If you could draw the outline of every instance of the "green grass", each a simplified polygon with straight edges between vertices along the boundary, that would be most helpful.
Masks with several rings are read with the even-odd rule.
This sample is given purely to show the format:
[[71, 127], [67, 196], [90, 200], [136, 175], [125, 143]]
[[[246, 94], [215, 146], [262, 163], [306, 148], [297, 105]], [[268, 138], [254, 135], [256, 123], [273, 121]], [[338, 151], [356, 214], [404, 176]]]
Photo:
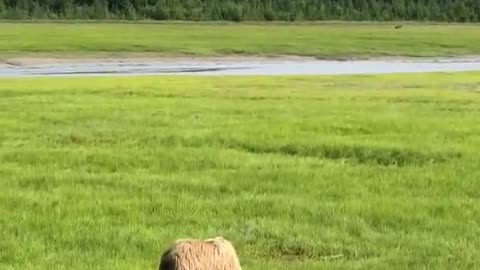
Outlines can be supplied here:
[[350, 23], [286, 24], [264, 24], [162, 23], [157, 24], [95, 23], [86, 24], [48, 23], [0, 23], [0, 55], [11, 55], [29, 53], [76, 54], [109, 53], [154, 53], [170, 55], [182, 54], [207, 55], [241, 54], [252, 55], [300, 55], [330, 58], [341, 57], [396, 56], [439, 56], [465, 54], [480, 54], [480, 29], [479, 25], [445, 24], [430, 25], [426, 24], [407, 24], [402, 29], [394, 30], [394, 24]]
[[245, 269], [479, 269], [480, 263], [480, 73], [452, 74], [314, 77], [233, 77], [26, 78], [0, 80], [0, 269], [134, 270], [155, 269], [161, 252], [176, 238], [224, 236], [234, 241]]

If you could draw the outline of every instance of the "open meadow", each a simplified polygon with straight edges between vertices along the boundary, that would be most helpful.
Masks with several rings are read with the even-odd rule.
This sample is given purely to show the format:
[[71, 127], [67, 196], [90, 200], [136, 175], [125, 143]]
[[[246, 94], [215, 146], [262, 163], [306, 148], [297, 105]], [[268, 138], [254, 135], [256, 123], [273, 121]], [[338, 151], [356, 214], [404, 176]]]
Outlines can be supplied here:
[[443, 56], [480, 54], [480, 28], [478, 24], [433, 24], [407, 23], [400, 29], [394, 29], [395, 23], [300, 23], [294, 24], [272, 23], [239, 24], [197, 23], [71, 23], [7, 23], [0, 23], [0, 59], [18, 55], [23, 56], [27, 53], [36, 54], [64, 55], [150, 53], [170, 55], [202, 55], [206, 56], [231, 54], [254, 55], [299, 55], [326, 58], [370, 57], [375, 56]]
[[[261, 77], [139, 77], [0, 79], [0, 269], [138, 270], [155, 269], [161, 252], [176, 238], [221, 235], [233, 240], [245, 270], [285, 269], [480, 269], [480, 73], [443, 74], [362, 76]], [[224, 48], [246, 52], [302, 52], [319, 55], [335, 54], [338, 50], [371, 53], [366, 43], [384, 44], [375, 53], [395, 52], [423, 54], [449, 51], [450, 47], [434, 44], [464, 44], [464, 52], [471, 52], [475, 43], [450, 38], [448, 27], [434, 27], [427, 45], [417, 41], [418, 48], [408, 46], [410, 38], [420, 38], [428, 30], [421, 26], [404, 29], [412, 35], [369, 40], [357, 33], [397, 34], [387, 26], [358, 26], [359, 32], [350, 32], [360, 46], [347, 46], [347, 39], [326, 41], [326, 49], [319, 51], [308, 45], [322, 34], [337, 36], [337, 31], [324, 31], [322, 26], [292, 26], [306, 41], [296, 38], [297, 47], [288, 45], [288, 28], [238, 26], [238, 32], [202, 31], [179, 35], [184, 26], [145, 25], [145, 29], [165, 29], [157, 32], [139, 31], [135, 25], [58, 25], [50, 27], [33, 25], [1, 26], [0, 48], [25, 51], [87, 51], [93, 48], [134, 51], [139, 48], [168, 52], [180, 44], [177, 52], [205, 53]], [[223, 45], [209, 49], [202, 40], [205, 35]], [[158, 35], [173, 40], [178, 37], [176, 44], [152, 42]], [[267, 38], [282, 40], [264, 47], [262, 41]], [[462, 36], [471, 40], [480, 38], [472, 34]], [[120, 32], [111, 31], [117, 27], [126, 27]], [[102, 31], [110, 35], [109, 40], [102, 37]], [[479, 31], [460, 27], [466, 31]]]

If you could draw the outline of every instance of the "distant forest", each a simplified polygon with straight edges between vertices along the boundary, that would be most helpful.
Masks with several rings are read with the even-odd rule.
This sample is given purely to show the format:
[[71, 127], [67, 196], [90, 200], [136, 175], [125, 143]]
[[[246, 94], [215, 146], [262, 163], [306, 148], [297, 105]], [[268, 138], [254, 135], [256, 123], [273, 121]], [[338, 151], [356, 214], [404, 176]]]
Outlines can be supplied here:
[[170, 20], [211, 21], [221, 20], [232, 21], [299, 21], [332, 20], [383, 21], [404, 20], [425, 21], [480, 22], [480, 0], [0, 0], [0, 19], [85, 19]]

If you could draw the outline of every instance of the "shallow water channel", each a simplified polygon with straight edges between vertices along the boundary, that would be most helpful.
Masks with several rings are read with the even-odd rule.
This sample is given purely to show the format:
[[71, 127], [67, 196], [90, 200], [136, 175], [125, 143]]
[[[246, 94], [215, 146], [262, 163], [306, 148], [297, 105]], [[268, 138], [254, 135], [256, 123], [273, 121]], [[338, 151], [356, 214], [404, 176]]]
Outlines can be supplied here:
[[57, 61], [38, 63], [17, 64], [13, 63], [0, 63], [0, 77], [43, 76], [72, 76], [127, 75], [250, 75], [330, 75], [353, 74], [377, 74], [400, 73], [441, 72], [480, 71], [480, 58], [470, 58], [402, 59], [356, 60], [320, 60], [308, 58], [302, 59], [238, 59], [184, 59], [163, 61], [159, 60], [148, 60], [136, 61], [131, 59], [127, 61], [121, 60], [111, 60], [105, 61], [101, 59], [78, 61]]

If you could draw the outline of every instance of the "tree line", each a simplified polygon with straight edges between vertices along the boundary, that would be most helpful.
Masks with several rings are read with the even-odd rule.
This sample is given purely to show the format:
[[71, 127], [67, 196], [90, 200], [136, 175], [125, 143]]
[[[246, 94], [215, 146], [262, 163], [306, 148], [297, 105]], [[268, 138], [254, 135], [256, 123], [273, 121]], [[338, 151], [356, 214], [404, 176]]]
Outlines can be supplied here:
[[209, 21], [223, 20], [230, 21], [299, 21], [332, 20], [383, 21], [404, 20], [425, 21], [480, 22], [480, 0], [0, 0], [0, 19], [115, 19], [138, 20], [148, 19], [155, 20], [176, 20]]

